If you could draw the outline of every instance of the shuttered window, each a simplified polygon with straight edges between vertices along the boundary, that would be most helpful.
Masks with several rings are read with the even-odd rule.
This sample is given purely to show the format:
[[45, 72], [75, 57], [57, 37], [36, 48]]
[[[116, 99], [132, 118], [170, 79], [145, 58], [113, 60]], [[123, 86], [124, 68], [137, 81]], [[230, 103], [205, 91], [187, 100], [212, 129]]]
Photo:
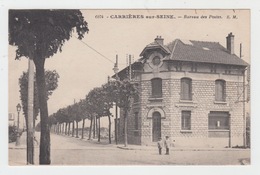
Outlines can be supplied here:
[[191, 130], [191, 111], [182, 111], [182, 115], [181, 118], [182, 116], [181, 121], [181, 129], [184, 130]]
[[151, 80], [152, 88], [152, 97], [153, 97], [157, 98], [162, 97], [162, 79], [158, 78], [155, 78]]
[[215, 100], [218, 101], [225, 101], [225, 93], [226, 95], [225, 90], [225, 85], [226, 87], [225, 82], [224, 80], [216, 80], [215, 83]]
[[192, 100], [192, 80], [188, 78], [182, 78], [181, 81], [181, 100]]

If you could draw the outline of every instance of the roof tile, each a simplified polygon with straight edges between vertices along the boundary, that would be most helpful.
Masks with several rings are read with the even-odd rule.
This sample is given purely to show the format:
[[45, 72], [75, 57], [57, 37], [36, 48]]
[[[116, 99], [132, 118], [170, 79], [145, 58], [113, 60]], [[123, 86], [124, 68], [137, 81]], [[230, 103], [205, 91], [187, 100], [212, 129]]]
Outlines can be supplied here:
[[227, 64], [234, 65], [247, 66], [248, 64], [243, 60], [234, 54], [229, 54], [226, 48], [225, 48], [217, 42], [212, 42], [198, 41], [190, 40], [189, 44], [188, 44], [179, 39], [177, 39], [172, 42], [167, 45], [167, 46], [171, 52], [171, 56], [168, 60], [190, 61], [195, 62], [215, 63], [220, 64]]

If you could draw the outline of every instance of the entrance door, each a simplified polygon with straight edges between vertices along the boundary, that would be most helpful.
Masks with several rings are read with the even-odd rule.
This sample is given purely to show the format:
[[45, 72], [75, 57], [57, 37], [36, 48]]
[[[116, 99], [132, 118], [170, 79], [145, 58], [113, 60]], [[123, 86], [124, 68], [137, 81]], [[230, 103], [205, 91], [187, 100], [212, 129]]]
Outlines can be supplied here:
[[153, 142], [157, 142], [161, 136], [161, 114], [158, 112], [154, 112], [152, 118], [153, 122], [152, 129], [152, 134]]

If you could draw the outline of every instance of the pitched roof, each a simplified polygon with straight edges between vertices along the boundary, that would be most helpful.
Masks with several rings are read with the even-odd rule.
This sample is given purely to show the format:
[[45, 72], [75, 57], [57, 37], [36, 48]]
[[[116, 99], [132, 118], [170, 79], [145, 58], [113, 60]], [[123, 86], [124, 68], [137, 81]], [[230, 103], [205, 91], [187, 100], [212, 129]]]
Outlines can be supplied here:
[[151, 49], [161, 48], [163, 50], [167, 53], [168, 53], [169, 55], [170, 51], [168, 47], [164, 45], [159, 43], [159, 42], [154, 41], [154, 42], [151, 43], [146, 46], [141, 53], [140, 56], [144, 56], [142, 55], [144, 54], [146, 50]]
[[243, 60], [234, 54], [230, 54], [225, 47], [224, 47], [217, 42], [210, 42], [200, 41], [188, 40], [186, 41], [184, 40], [177, 39], [167, 45], [171, 53], [170, 57], [169, 57], [164, 60], [171, 60], [186, 61], [199, 62], [210, 63], [225, 64], [234, 65], [247, 66], [248, 64]]

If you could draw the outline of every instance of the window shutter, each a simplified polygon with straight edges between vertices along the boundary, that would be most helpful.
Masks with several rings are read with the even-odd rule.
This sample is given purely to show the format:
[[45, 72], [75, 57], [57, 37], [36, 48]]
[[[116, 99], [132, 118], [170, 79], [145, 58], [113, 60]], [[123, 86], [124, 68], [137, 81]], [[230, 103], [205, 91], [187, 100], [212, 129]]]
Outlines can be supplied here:
[[221, 80], [216, 80], [215, 85], [215, 97], [216, 101], [225, 101], [225, 81]]
[[152, 97], [162, 97], [162, 79], [158, 78], [153, 79], [151, 80], [152, 82]]
[[191, 79], [184, 78], [182, 79], [181, 80], [181, 99], [184, 100], [192, 100], [191, 95], [192, 97], [192, 88]]

